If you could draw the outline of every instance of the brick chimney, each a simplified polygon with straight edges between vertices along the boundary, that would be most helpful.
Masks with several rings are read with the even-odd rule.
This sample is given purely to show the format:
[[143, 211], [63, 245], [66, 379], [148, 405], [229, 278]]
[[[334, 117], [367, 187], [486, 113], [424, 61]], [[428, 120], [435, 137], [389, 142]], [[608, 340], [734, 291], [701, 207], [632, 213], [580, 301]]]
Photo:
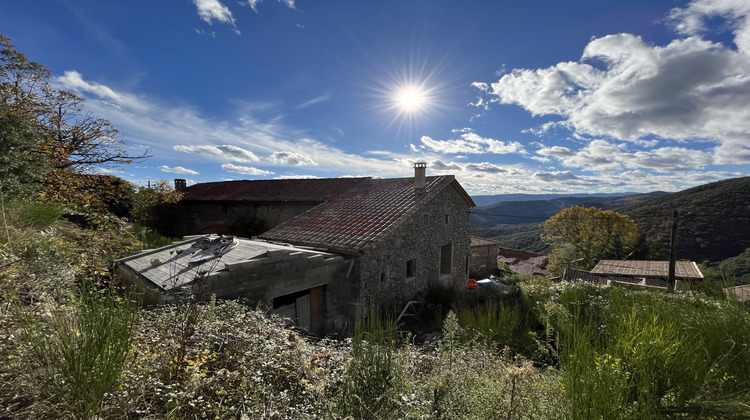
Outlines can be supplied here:
[[418, 195], [424, 192], [425, 187], [426, 183], [426, 169], [427, 163], [423, 162], [417, 162], [413, 164], [415, 170], [414, 183], [415, 193]]
[[180, 191], [186, 188], [186, 179], [174, 179], [174, 187], [175, 191]]

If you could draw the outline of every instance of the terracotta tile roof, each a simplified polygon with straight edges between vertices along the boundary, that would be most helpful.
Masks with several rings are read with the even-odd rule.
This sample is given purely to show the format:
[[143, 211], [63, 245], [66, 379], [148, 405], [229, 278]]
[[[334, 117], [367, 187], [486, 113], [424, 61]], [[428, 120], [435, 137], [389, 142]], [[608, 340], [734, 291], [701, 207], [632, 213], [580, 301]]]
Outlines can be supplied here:
[[262, 239], [287, 242], [299, 245], [323, 247], [342, 250], [361, 251], [369, 244], [380, 239], [390, 230], [394, 229], [441, 191], [452, 185], [467, 202], [467, 207], [474, 207], [473, 202], [452, 176], [427, 177], [424, 192], [416, 196], [414, 189], [413, 178], [371, 179], [361, 180], [349, 190], [328, 202], [317, 206], [298, 216], [260, 235]]
[[339, 195], [348, 190], [358, 183], [369, 178], [328, 178], [324, 179], [299, 179], [277, 180], [247, 180], [201, 183], [190, 186], [182, 190], [184, 194], [183, 201], [242, 201], [265, 202], [325, 202]]
[[[631, 261], [609, 260], [602, 260], [591, 270], [591, 274], [602, 275], [617, 275], [639, 277], [668, 277], [669, 261]], [[702, 273], [695, 262], [685, 261], [677, 261], [675, 268], [675, 277], [680, 278], [697, 278], [701, 279], [704, 277]]]
[[515, 273], [532, 275], [537, 274], [547, 274], [547, 270], [546, 267], [549, 261], [548, 256], [525, 251], [503, 248], [499, 248], [497, 256], [498, 263], [506, 263], [511, 269]]

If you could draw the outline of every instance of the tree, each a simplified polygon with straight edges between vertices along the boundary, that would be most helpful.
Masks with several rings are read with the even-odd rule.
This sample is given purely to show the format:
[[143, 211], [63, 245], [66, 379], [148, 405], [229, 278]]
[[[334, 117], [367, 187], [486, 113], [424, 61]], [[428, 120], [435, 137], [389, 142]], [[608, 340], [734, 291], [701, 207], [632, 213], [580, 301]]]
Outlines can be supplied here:
[[138, 154], [132, 154], [124, 149], [124, 144], [118, 137], [118, 132], [109, 121], [84, 111], [84, 99], [70, 92], [53, 88], [49, 82], [51, 72], [42, 65], [28, 60], [24, 55], [17, 51], [8, 38], [0, 35], [0, 104], [4, 105], [9, 113], [34, 122], [39, 130], [39, 141], [42, 152], [50, 161], [54, 169], [61, 170], [71, 168], [77, 171], [84, 171], [103, 166], [115, 166], [145, 159], [149, 156], [148, 151]]
[[633, 255], [642, 243], [641, 236], [635, 222], [628, 217], [610, 210], [604, 210], [592, 207], [574, 206], [559, 212], [545, 222], [543, 240], [551, 245], [552, 249], [550, 256], [550, 270], [554, 272], [561, 272], [570, 261], [581, 259], [576, 266], [585, 269], [590, 269], [601, 259], [626, 259]]
[[174, 205], [182, 199], [183, 193], [173, 189], [168, 181], [160, 180], [153, 185], [148, 187], [139, 187], [136, 191], [133, 197], [132, 217], [134, 221], [139, 222], [158, 231], [163, 234], [172, 234], [172, 226], [175, 222]]
[[20, 196], [32, 192], [42, 179], [45, 172], [49, 169], [47, 160], [43, 154], [38, 143], [39, 134], [36, 126], [32, 121], [11, 113], [7, 106], [0, 104], [0, 192], [12, 196]]

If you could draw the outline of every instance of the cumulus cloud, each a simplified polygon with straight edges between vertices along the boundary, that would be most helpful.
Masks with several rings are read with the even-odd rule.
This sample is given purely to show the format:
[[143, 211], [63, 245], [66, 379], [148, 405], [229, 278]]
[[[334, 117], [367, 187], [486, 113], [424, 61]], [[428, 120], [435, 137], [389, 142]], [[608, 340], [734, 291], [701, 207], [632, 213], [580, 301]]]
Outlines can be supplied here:
[[427, 136], [422, 136], [420, 140], [423, 146], [428, 149], [437, 153], [458, 154], [463, 153], [472, 154], [491, 153], [496, 154], [527, 153], [519, 142], [505, 142], [489, 138], [482, 137], [477, 134], [470, 128], [463, 128], [461, 129], [453, 130], [454, 134], [458, 134], [460, 138], [447, 140], [435, 140]]
[[218, 0], [193, 0], [194, 5], [197, 7], [198, 14], [201, 19], [210, 24], [211, 24], [215, 21], [222, 23], [227, 23], [235, 25], [235, 20], [229, 8]]
[[210, 145], [199, 145], [195, 146], [177, 145], [172, 149], [183, 152], [214, 156], [224, 159], [240, 162], [257, 162], [260, 160], [253, 152], [234, 145], [220, 145], [216, 146]]
[[163, 165], [159, 167], [162, 172], [184, 174], [196, 175], [200, 173], [199, 172], [180, 166], [170, 167], [166, 165]]
[[[713, 155], [716, 164], [749, 163], [750, 148], [747, 141], [750, 135], [750, 52], [750, 2], [742, 0], [695, 0], [686, 7], [674, 9], [668, 19], [683, 36], [664, 45], [652, 45], [636, 35], [621, 33], [593, 39], [585, 47], [579, 61], [559, 63], [553, 66], [537, 69], [516, 69], [488, 86], [480, 82], [473, 84], [481, 92], [486, 91], [494, 102], [521, 106], [533, 115], [556, 116], [563, 118], [553, 125], [566, 128], [581, 136], [617, 139], [652, 146], [656, 143], [653, 139], [668, 139], [683, 142], [713, 142], [718, 149]], [[735, 47], [704, 39], [700, 36], [705, 20], [717, 18], [725, 18], [726, 25], [731, 29]], [[735, 153], [719, 153], [719, 149], [730, 149]], [[683, 165], [661, 165], [659, 167], [679, 167]]]
[[598, 172], [615, 172], [627, 169], [648, 168], [657, 172], [675, 172], [701, 169], [711, 164], [715, 160], [712, 154], [701, 150], [690, 149], [682, 147], [664, 147], [647, 150], [628, 151], [628, 144], [617, 144], [604, 140], [599, 139], [590, 142], [580, 150], [575, 151], [565, 147], [557, 146], [546, 148], [540, 148], [536, 153], [544, 157], [550, 157], [558, 159], [564, 166], [578, 168]]
[[236, 165], [227, 163], [228, 164], [222, 164], [221, 168], [229, 172], [237, 173], [245, 175], [271, 175], [275, 173], [273, 172], [256, 168], [252, 167]]
[[273, 162], [277, 164], [286, 165], [296, 166], [317, 165], [317, 163], [310, 157], [304, 154], [285, 151], [275, 152], [268, 158]]

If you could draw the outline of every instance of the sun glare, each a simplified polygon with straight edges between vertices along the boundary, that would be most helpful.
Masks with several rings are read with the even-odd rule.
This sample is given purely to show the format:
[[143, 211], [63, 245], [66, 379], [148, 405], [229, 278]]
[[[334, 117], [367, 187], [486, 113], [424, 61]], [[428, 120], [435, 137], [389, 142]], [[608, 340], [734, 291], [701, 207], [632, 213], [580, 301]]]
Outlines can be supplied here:
[[398, 102], [401, 107], [406, 110], [416, 110], [423, 104], [425, 99], [423, 94], [416, 90], [405, 90], [400, 93], [398, 97]]

